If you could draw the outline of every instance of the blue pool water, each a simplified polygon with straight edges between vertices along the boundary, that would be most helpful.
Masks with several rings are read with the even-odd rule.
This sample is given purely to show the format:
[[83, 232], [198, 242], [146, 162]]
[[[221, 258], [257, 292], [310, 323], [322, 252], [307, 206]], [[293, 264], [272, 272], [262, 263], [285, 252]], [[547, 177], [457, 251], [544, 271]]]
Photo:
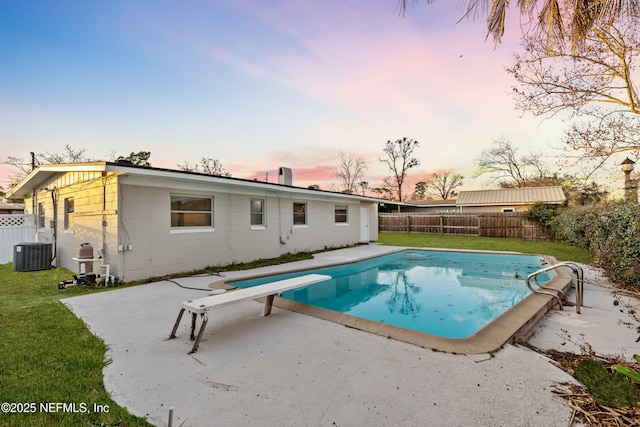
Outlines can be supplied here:
[[[450, 338], [464, 338], [472, 335], [529, 294], [525, 279], [528, 274], [543, 267], [545, 262], [540, 256], [417, 250], [408, 250], [355, 263], [303, 271], [234, 282], [235, 287], [248, 287], [301, 275], [315, 273], [330, 275], [333, 279], [282, 294], [284, 298], [375, 321], [434, 335]], [[540, 275], [537, 280], [542, 283], [548, 280], [550, 276]]]

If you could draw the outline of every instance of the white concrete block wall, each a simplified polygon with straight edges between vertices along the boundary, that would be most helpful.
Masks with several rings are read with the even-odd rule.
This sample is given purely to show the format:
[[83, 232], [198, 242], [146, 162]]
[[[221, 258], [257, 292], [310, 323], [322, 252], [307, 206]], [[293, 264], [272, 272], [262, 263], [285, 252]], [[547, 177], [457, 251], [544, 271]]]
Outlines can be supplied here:
[[[276, 196], [273, 191], [245, 191], [241, 194], [223, 189], [211, 187], [211, 191], [206, 191], [200, 186], [190, 190], [182, 187], [176, 189], [123, 184], [120, 211], [119, 243], [125, 245], [132, 244], [134, 250], [119, 252], [118, 271], [122, 271], [124, 280], [132, 280], [194, 270], [208, 266], [225, 265], [234, 262], [246, 262], [263, 258], [273, 258], [287, 252], [311, 251], [331, 247], [338, 247], [360, 242], [360, 203], [349, 203], [349, 221], [347, 225], [335, 225], [335, 204], [346, 204], [340, 200], [332, 200], [323, 193], [322, 198], [293, 197], [283, 194]], [[214, 196], [214, 226], [212, 230], [172, 230], [170, 226], [170, 197], [172, 193]], [[262, 229], [252, 229], [250, 223], [250, 202], [252, 198], [264, 199], [266, 206], [266, 227]], [[307, 226], [293, 226], [293, 201], [307, 203]]]

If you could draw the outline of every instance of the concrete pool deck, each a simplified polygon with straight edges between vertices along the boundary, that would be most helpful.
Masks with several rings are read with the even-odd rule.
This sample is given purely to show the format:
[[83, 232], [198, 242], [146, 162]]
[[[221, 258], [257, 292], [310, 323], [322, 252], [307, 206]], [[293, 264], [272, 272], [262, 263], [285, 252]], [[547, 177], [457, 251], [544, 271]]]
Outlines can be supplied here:
[[[199, 426], [208, 425], [315, 426], [516, 425], [567, 425], [572, 411], [552, 390], [573, 379], [543, 356], [525, 347], [508, 344], [494, 354], [458, 355], [438, 352], [276, 307], [270, 317], [261, 317], [261, 304], [251, 301], [224, 308], [212, 314], [199, 351], [190, 357], [189, 324], [183, 321], [176, 339], [167, 340], [182, 301], [207, 295], [203, 291], [187, 289], [168, 281], [154, 283], [62, 300], [109, 346], [107, 357], [113, 361], [104, 368], [105, 387], [119, 405], [157, 425], [166, 425], [170, 408], [174, 408], [174, 426]], [[586, 285], [582, 315], [569, 306], [563, 311], [553, 310], [536, 325], [529, 343], [537, 348], [579, 352], [588, 343], [598, 354], [621, 354], [628, 358], [640, 351], [636, 319], [627, 313], [632, 309], [640, 313], [640, 300], [612, 296], [608, 289], [598, 285]], [[243, 272], [223, 273], [224, 277], [232, 279], [250, 275], [272, 274], [291, 269], [313, 268], [338, 262], [347, 262], [388, 252], [394, 248], [372, 245], [317, 254], [313, 260]], [[203, 288], [220, 279], [209, 275], [174, 279], [184, 287]], [[586, 276], [587, 282], [606, 281], [591, 269]]]

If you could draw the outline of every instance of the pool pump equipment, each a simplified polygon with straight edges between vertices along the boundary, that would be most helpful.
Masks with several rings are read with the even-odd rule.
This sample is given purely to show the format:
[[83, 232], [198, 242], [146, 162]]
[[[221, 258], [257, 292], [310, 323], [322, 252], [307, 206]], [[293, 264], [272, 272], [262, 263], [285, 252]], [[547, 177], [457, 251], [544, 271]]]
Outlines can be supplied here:
[[[90, 243], [83, 243], [80, 245], [79, 256], [71, 259], [79, 262], [79, 275], [72, 275], [73, 279], [59, 282], [58, 289], [64, 289], [67, 287], [77, 285], [92, 286], [90, 287], [101, 285], [107, 286], [114, 279], [110, 274], [110, 265], [104, 264], [103, 253], [103, 249], [98, 249], [98, 258], [94, 258], [93, 248]], [[93, 273], [93, 262], [100, 262], [100, 267], [106, 269], [105, 274], [99, 274]]]

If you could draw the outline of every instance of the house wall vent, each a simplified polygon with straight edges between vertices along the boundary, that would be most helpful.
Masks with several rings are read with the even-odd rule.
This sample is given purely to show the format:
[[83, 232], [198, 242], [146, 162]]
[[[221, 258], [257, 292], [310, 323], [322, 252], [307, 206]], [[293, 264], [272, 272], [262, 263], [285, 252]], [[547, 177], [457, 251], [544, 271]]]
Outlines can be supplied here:
[[288, 186], [292, 186], [292, 171], [290, 168], [284, 167], [279, 167], [278, 182], [280, 184], [286, 185]]
[[13, 262], [13, 271], [30, 271], [47, 270], [51, 268], [52, 250], [52, 243], [20, 243], [14, 245]]

